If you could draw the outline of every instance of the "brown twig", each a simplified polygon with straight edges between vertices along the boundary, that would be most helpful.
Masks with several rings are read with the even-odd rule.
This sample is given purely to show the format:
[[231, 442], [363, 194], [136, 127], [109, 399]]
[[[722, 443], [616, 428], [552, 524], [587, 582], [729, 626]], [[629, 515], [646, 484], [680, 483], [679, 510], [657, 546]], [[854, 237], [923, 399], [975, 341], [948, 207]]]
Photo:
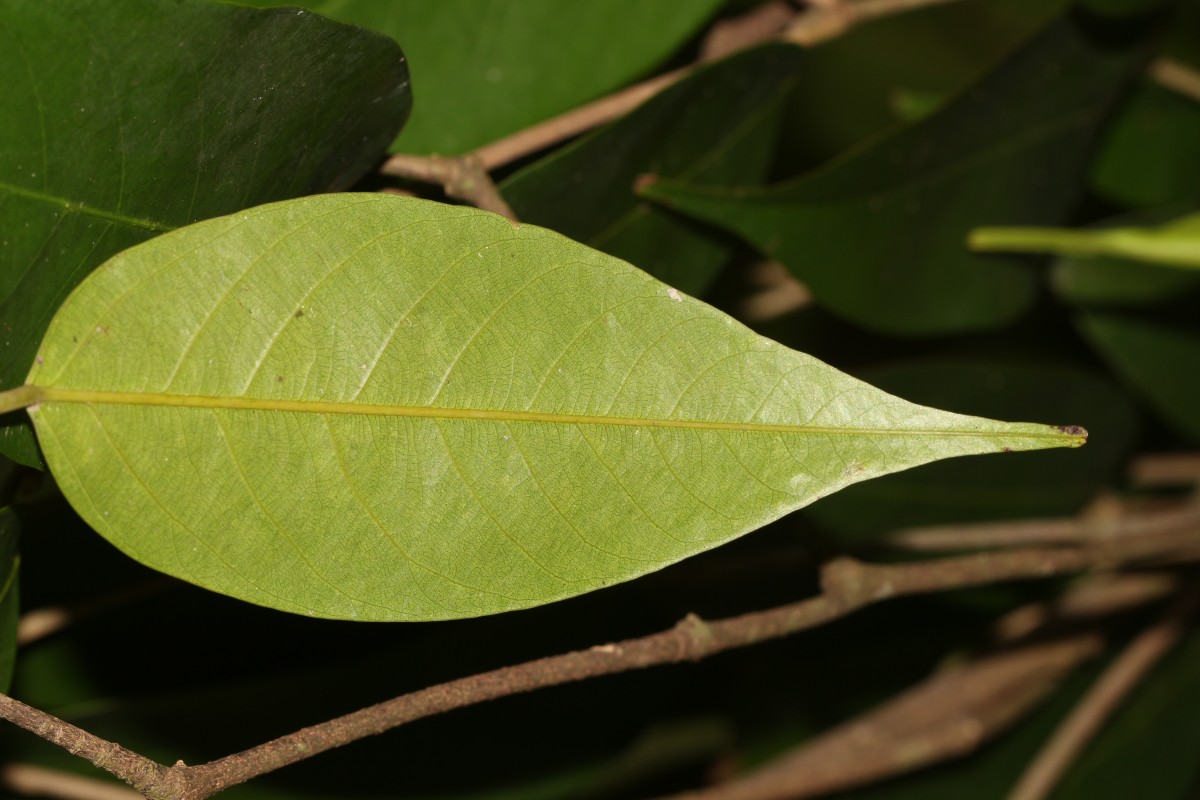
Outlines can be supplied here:
[[710, 622], [689, 615], [672, 629], [651, 635], [506, 667], [417, 691], [290, 734], [242, 752], [202, 765], [164, 767], [0, 694], [0, 716], [87, 759], [130, 783], [149, 797], [179, 800], [201, 800], [220, 790], [343, 745], [425, 717], [503, 697], [547, 687], [653, 666], [699, 660], [718, 653], [774, 639], [830, 622], [879, 601], [894, 597], [951, 590], [1012, 580], [1040, 578], [1138, 559], [1163, 551], [1174, 552], [1200, 535], [1194, 528], [1144, 539], [1125, 537], [1087, 548], [1031, 548], [982, 553], [903, 564], [868, 564], [842, 557], [822, 567], [822, 593], [816, 597], [768, 610]]
[[[1165, 508], [1133, 511], [1123, 504], [1103, 497], [1077, 517], [1054, 519], [939, 526], [901, 531], [887, 538], [888, 544], [911, 550], [929, 552], [1043, 545], [1101, 545], [1122, 540], [1143, 540], [1152, 549], [1156, 547], [1155, 541], [1164, 536], [1169, 537], [1180, 531], [1196, 531], [1200, 537], [1200, 502], [1176, 503]], [[1194, 547], [1200, 542], [1183, 540], [1187, 546]]]
[[1174, 59], [1166, 58], [1158, 58], [1151, 62], [1147, 69], [1150, 77], [1162, 86], [1194, 101], [1200, 102], [1200, 71]]
[[1181, 639], [1191, 618], [1200, 606], [1200, 590], [1193, 590], [1185, 595], [1169, 609], [1162, 619], [1138, 635], [1105, 672], [1090, 691], [1061, 724], [1021, 777], [1009, 796], [1009, 800], [1041, 800], [1049, 795], [1081, 753], [1107, 720], [1148, 673]]
[[1179, 485], [1193, 485], [1200, 484], [1200, 453], [1170, 453], [1142, 455], [1136, 458], [1130, 465], [1128, 471], [1131, 482], [1135, 485], [1145, 487], [1153, 487]]
[[48, 797], [60, 800], [141, 800], [142, 795], [127, 788], [100, 780], [23, 764], [13, 764], [0, 768], [0, 782], [10, 790], [18, 794], [34, 797]]
[[483, 167], [490, 171], [619, 118], [660, 92], [690, 74], [705, 61], [724, 56], [776, 38], [795, 12], [784, 3], [766, 3], [739, 17], [718, 23], [701, 46], [701, 58], [694, 64], [659, 75], [549, 119], [480, 148], [475, 153]]
[[811, 47], [842, 35], [858, 25], [877, 19], [930, 6], [945, 4], [957, 0], [832, 0], [828, 2], [812, 3], [806, 11], [798, 16], [784, 34], [784, 40], [807, 47]]
[[126, 782], [148, 798], [187, 798], [185, 776], [175, 768], [168, 768], [142, 756], [5, 695], [0, 694], [0, 717], [86, 760]]
[[974, 751], [985, 740], [1014, 722], [1053, 690], [1060, 679], [1102, 650], [1103, 640], [1099, 633], [1088, 632], [1006, 650], [945, 674], [937, 675], [883, 705], [778, 758], [756, 772], [715, 787], [673, 795], [669, 800], [799, 800], [860, 786]]
[[748, 276], [758, 291], [745, 297], [739, 304], [739, 313], [742, 319], [758, 322], [773, 320], [811, 304], [813, 298], [810, 290], [779, 262], [765, 259], [753, 265]]
[[390, 157], [380, 168], [382, 174], [442, 185], [447, 195], [467, 202], [479, 208], [499, 214], [516, 222], [516, 218], [511, 208], [501, 195], [478, 156], [473, 154], [452, 158], [433, 156], [426, 157], [397, 154]]
[[[483, 146], [470, 154], [454, 157], [393, 154], [380, 169], [383, 174], [442, 185], [448, 195], [515, 220], [514, 214], [499, 192], [489, 172], [624, 116], [642, 103], [691, 74], [702, 64], [774, 39], [808, 47], [833, 39], [864, 23], [901, 13], [960, 0], [827, 0], [813, 3], [798, 16], [785, 1], [778, 0], [760, 5], [739, 18], [719, 22], [713, 26], [700, 49], [700, 56], [694, 64], [664, 73], [531, 126]], [[1194, 99], [1200, 99], [1200, 73], [1176, 61], [1161, 58], [1150, 65], [1149, 75], [1163, 86]]]
[[[1040, 603], [1012, 612], [996, 629], [1001, 649], [935, 675], [892, 700], [801, 745], [754, 772], [707, 789], [677, 794], [669, 800], [781, 800], [813, 797], [863, 785], [966, 754], [1014, 722], [1048, 694], [1077, 666], [1100, 652], [1104, 640], [1097, 628], [1083, 629], [1079, 625], [1159, 599], [1170, 582], [1147, 582], [1142, 574], [1100, 576], [1077, 583], [1053, 603]], [[1026, 625], [1016, 634], [1009, 618], [1036, 618], [1036, 624]], [[1051, 638], [1044, 634], [1052, 625], [1066, 632]]]

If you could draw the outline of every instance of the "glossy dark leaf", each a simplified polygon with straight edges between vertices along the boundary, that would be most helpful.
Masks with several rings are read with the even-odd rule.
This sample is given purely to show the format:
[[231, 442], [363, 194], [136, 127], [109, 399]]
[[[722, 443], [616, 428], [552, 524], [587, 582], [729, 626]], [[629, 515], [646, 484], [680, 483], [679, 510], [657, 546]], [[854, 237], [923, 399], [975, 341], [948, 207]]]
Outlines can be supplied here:
[[1112, 129], [1099, 152], [1092, 178], [1093, 186], [1108, 199], [1130, 206], [1152, 206], [1170, 203], [1200, 203], [1200, 148], [1195, 145], [1200, 139], [1200, 103], [1154, 84], [1148, 78], [1138, 89], [1116, 119]]
[[729, 238], [647, 203], [634, 193], [635, 181], [647, 174], [722, 184], [750, 182], [764, 177], [774, 143], [779, 106], [803, 61], [799, 48], [777, 45], [746, 52], [703, 69], [651, 99], [624, 118], [515, 174], [502, 185], [503, 193], [520, 219], [550, 228], [630, 262], [687, 293], [701, 294], [732, 250]]
[[1008, 322], [1025, 309], [1034, 295], [1035, 277], [1024, 264], [969, 254], [963, 245], [968, 230], [983, 224], [1053, 224], [1064, 219], [1077, 197], [1089, 147], [1114, 101], [1145, 60], [1142, 47], [1117, 47], [1074, 17], [1061, 19], [991, 73], [926, 118], [848, 154], [808, 176], [764, 189], [712, 187], [665, 180], [646, 187], [646, 196], [737, 233], [790, 267], [824, 306], [863, 326], [901, 334], [933, 334], [989, 328]]
[[1200, 353], [1200, 330], [1194, 317], [1187, 321], [1150, 318], [1120, 313], [1086, 312], [1079, 315], [1079, 326], [1091, 344], [1173, 429], [1195, 442], [1200, 442]]
[[[113, 4], [66, 0], [49, 3], [2, 0], [0, 10], [0, 208], [0, 390], [21, 383], [50, 317], [77, 283], [108, 256], [172, 228], [268, 201], [348, 186], [368, 169], [398, 132], [411, 103], [403, 56], [393, 41], [295, 8], [262, 11], [197, 0], [132, 0]], [[0, 451], [27, 463], [39, 463], [28, 428], [19, 417], [8, 416], [0, 440]]]
[[[721, 0], [610, 0], [564, 4], [550, 0], [302, 0], [296, 4], [387, 34], [400, 42], [408, 56], [419, 98], [412, 120], [392, 147], [394, 151], [451, 155], [466, 152], [603, 95], [637, 79], [664, 61], [703, 25], [721, 5]], [[282, 6], [281, 0], [252, 0], [249, 5]]]

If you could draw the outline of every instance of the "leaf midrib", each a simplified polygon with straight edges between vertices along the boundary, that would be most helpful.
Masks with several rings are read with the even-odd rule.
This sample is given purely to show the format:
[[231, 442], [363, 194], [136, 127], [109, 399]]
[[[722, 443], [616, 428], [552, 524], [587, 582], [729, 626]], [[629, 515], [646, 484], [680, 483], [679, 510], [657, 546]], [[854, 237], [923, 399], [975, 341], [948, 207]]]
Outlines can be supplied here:
[[121, 405], [328, 414], [516, 422], [725, 431], [812, 434], [816, 435], [985, 437], [1001, 439], [1022, 438], [1082, 444], [1086, 435], [1048, 428], [1044, 432], [919, 428], [869, 428], [631, 417], [553, 413], [514, 410], [378, 404], [352, 402], [297, 400], [283, 398], [225, 397], [148, 392], [132, 392], [44, 387], [29, 387], [36, 395], [35, 406], [51, 403], [70, 403], [90, 405]]
[[55, 195], [26, 188], [0, 181], [0, 190], [24, 198], [60, 207], [69, 212], [114, 222], [135, 228], [161, 233], [173, 231], [176, 227], [147, 219], [130, 216], [90, 206], [80, 201], [72, 201]]

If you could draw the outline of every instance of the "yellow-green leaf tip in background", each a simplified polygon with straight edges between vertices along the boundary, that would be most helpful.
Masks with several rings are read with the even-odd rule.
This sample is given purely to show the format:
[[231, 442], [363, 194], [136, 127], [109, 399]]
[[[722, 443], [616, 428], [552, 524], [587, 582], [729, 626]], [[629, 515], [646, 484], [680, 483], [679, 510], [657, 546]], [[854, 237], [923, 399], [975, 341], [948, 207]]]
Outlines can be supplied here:
[[996, 422], [937, 411], [899, 400], [750, 331], [735, 321], [624, 263], [553, 233], [476, 210], [390, 196], [342, 194], [288, 201], [189, 226], [128, 250], [103, 265], [77, 288], [54, 318], [23, 391], [48, 463], [69, 500], [88, 522], [123, 551], [151, 567], [244, 600], [303, 614], [359, 620], [430, 620], [480, 615], [546, 603], [633, 578], [721, 544], [851, 483], [949, 456], [1083, 444], [1082, 429]]
[[978, 251], [1013, 252], [1049, 254], [1073, 257], [1113, 257], [1184, 269], [1200, 270], [1200, 212], [1180, 217], [1156, 227], [1120, 227], [1082, 230], [1051, 228], [1031, 228], [1013, 227], [979, 228], [972, 231], [968, 239], [969, 248]]

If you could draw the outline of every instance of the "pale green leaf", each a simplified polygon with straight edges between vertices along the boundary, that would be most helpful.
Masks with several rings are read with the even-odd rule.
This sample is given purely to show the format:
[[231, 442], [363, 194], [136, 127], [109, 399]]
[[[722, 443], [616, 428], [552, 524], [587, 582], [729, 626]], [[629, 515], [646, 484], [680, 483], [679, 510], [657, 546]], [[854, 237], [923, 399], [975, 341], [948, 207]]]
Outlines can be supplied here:
[[49, 464], [67, 497], [88, 522], [123, 551], [157, 569], [248, 601], [311, 615], [372, 620], [419, 620], [471, 616], [536, 605], [638, 576], [722, 543], [853, 482], [954, 455], [1082, 444], [1081, 429], [1003, 423], [941, 412], [901, 401], [771, 341], [619, 260], [534, 226], [517, 227], [487, 212], [381, 195], [326, 195], [275, 204], [168, 233], [113, 258], [81, 284], [56, 315], [23, 391]]
[[998, 227], [975, 229], [970, 235], [969, 244], [975, 251], [1037, 253], [1076, 257], [1108, 257], [1191, 270], [1200, 270], [1200, 212], [1180, 217], [1162, 225], [1151, 227], [1117, 227], [1082, 230], [1055, 228]]

